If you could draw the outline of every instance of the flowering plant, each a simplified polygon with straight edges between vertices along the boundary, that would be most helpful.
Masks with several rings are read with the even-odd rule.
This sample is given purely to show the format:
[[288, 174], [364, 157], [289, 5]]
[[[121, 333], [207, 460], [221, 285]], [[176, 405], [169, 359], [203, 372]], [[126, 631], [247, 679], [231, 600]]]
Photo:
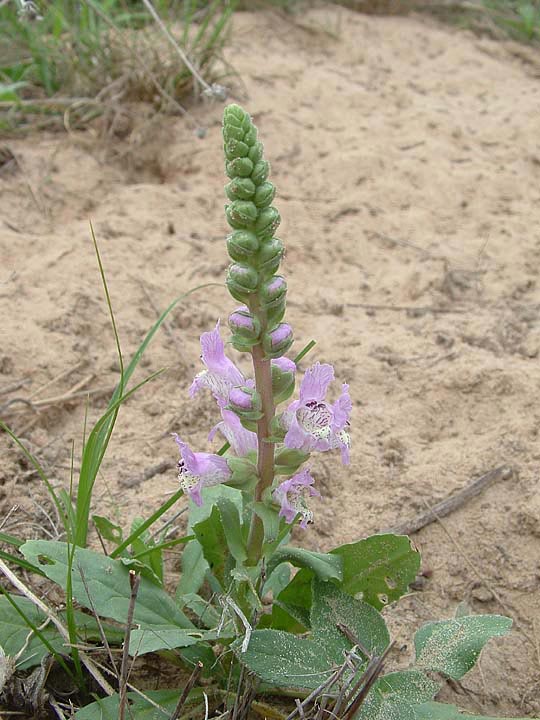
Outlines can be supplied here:
[[[72, 715], [78, 720], [133, 717], [209, 718], [247, 719], [251, 712], [278, 720], [335, 718], [342, 720], [455, 720], [466, 717], [455, 707], [433, 701], [441, 686], [437, 676], [458, 680], [474, 666], [486, 641], [509, 631], [511, 620], [500, 616], [456, 614], [452, 619], [425, 624], [414, 636], [414, 658], [409, 667], [384, 671], [392, 661], [392, 644], [382, 611], [406, 593], [421, 567], [419, 555], [406, 536], [382, 533], [320, 553], [290, 544], [295, 524], [304, 532], [314, 520], [320, 495], [308, 464], [313, 453], [331, 453], [344, 464], [349, 464], [351, 443], [349, 427], [352, 404], [347, 383], [336, 387], [332, 365], [316, 362], [304, 372], [294, 399], [300, 363], [310, 344], [293, 359], [287, 356], [293, 342], [293, 328], [285, 321], [287, 285], [279, 270], [285, 246], [275, 235], [280, 221], [262, 145], [249, 115], [236, 104], [225, 109], [223, 128], [228, 203], [225, 213], [229, 224], [227, 288], [238, 305], [228, 316], [229, 346], [252, 357], [253, 377], [247, 377], [227, 355], [219, 321], [201, 336], [202, 368], [188, 390], [195, 402], [199, 393], [210, 392], [216, 402], [217, 422], [208, 435], [210, 440], [221, 434], [226, 443], [217, 454], [192, 449], [184, 437], [174, 436], [179, 451], [178, 476], [180, 488], [157, 513], [136, 523], [126, 539], [120, 528], [101, 516], [92, 518], [103, 540], [115, 543], [108, 556], [86, 549], [86, 525], [69, 521], [88, 518], [91, 490], [111, 430], [110, 419], [124, 397], [124, 379], [135, 367], [131, 363], [107, 412], [90, 435], [83, 455], [83, 469], [91, 478], [84, 493], [80, 480], [76, 508], [66, 509], [68, 543], [36, 540], [17, 545], [25, 558], [19, 564], [49, 578], [66, 589], [69, 632], [34, 594], [21, 590], [27, 597], [9, 596], [0, 610], [11, 613], [13, 623], [22, 615], [36, 632], [32, 640], [0, 635], [5, 651], [31, 667], [53, 652], [70, 640], [75, 668], [87, 667], [105, 695]], [[128, 658], [151, 653], [172, 657], [191, 673], [185, 688], [174, 691], [128, 692]], [[126, 624], [117, 692], [86, 652], [78, 652], [79, 627], [86, 627], [85, 641], [98, 633], [107, 649], [118, 640], [116, 628], [101, 622], [99, 616]], [[187, 537], [150, 536], [147, 529], [184, 494], [190, 498]], [[163, 550], [183, 542], [181, 575], [174, 597], [165, 590]], [[271, 694], [297, 699], [292, 709], [268, 705], [263, 696]], [[74, 601], [96, 614], [98, 628], [74, 607]], [[1, 569], [20, 590], [20, 583], [0, 559]], [[46, 636], [38, 629], [55, 619]]]

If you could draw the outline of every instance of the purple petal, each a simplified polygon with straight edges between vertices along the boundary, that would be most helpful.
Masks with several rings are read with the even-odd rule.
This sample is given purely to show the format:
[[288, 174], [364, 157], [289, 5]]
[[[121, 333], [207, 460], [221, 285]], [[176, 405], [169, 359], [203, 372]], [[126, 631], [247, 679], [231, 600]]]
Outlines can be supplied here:
[[229, 443], [237, 456], [244, 457], [249, 451], [257, 450], [258, 442], [256, 433], [250, 431], [244, 428], [239, 418], [233, 411], [222, 409], [222, 414], [223, 420], [212, 430], [212, 438], [216, 430], [219, 430]]
[[243, 375], [230, 359], [225, 356], [224, 349], [224, 344], [221, 338], [219, 330], [220, 324], [219, 319], [215, 328], [212, 332], [203, 333], [201, 339], [202, 359], [207, 367], [212, 373], [220, 375], [230, 381], [231, 385], [238, 385], [243, 383]]
[[284, 441], [285, 446], [291, 449], [302, 449], [306, 451], [310, 449], [309, 444], [310, 446], [311, 436], [299, 425], [295, 412], [292, 416], [289, 427], [285, 436]]
[[230, 388], [244, 383], [244, 378], [241, 372], [230, 359], [226, 357], [224, 350], [224, 344], [221, 338], [219, 330], [220, 325], [219, 319], [214, 330], [201, 335], [201, 341], [202, 359], [207, 369], [196, 376], [190, 388], [190, 396], [192, 397], [201, 389], [206, 387], [210, 389], [216, 399], [222, 403], [226, 402]]
[[279, 358], [271, 360], [272, 365], [274, 365], [279, 368], [283, 372], [290, 372], [295, 373], [297, 368], [295, 363], [291, 360], [283, 356]]
[[328, 364], [322, 364], [318, 362], [306, 371], [306, 372], [301, 384], [300, 391], [300, 400], [304, 403], [311, 400], [320, 401], [324, 401], [328, 387], [334, 378], [334, 370], [332, 366]]
[[349, 392], [349, 386], [346, 384], [342, 384], [342, 392], [339, 398], [332, 406], [333, 416], [332, 429], [338, 431], [344, 428], [349, 420], [350, 415], [352, 408], [352, 404]]
[[184, 490], [198, 506], [202, 504], [201, 492], [203, 487], [211, 486], [226, 482], [230, 479], [231, 475], [226, 459], [220, 456], [207, 453], [194, 453], [184, 441], [175, 434], [174, 436], [180, 450], [181, 460], [178, 465], [179, 471], [179, 481]]

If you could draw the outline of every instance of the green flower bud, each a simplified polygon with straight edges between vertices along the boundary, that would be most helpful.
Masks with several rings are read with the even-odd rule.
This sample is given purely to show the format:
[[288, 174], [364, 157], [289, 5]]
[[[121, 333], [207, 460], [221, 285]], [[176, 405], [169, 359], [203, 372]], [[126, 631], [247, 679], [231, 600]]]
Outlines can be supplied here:
[[257, 141], [257, 129], [250, 121], [250, 125], [249, 130], [248, 128], [244, 137], [244, 141], [249, 147], [254, 146]]
[[228, 269], [226, 283], [229, 291], [232, 296], [239, 301], [244, 302], [248, 296], [256, 290], [259, 279], [258, 274], [254, 269], [248, 266], [240, 264], [231, 264]]
[[249, 116], [239, 105], [235, 104], [230, 104], [225, 108], [224, 113], [224, 126], [232, 125], [242, 127], [247, 115], [249, 121]]
[[263, 145], [261, 142], [257, 142], [249, 149], [248, 156], [249, 158], [255, 165], [262, 160], [263, 156]]
[[[244, 116], [242, 122], [242, 127], [247, 135], [254, 127], [250, 116], [247, 112], [244, 112]], [[248, 143], [251, 145], [255, 141]]]
[[229, 317], [229, 327], [232, 333], [245, 339], [257, 341], [259, 337], [261, 326], [259, 319], [248, 310], [242, 307], [234, 311]]
[[239, 229], [251, 226], [256, 222], [258, 214], [256, 206], [251, 202], [238, 200], [229, 205], [225, 208], [227, 220], [232, 228]]
[[236, 457], [231, 455], [227, 457], [227, 463], [232, 473], [231, 478], [227, 481], [227, 485], [234, 487], [238, 487], [248, 491], [250, 485], [255, 485], [258, 480], [256, 462], [256, 458], [254, 458], [255, 462], [250, 461], [247, 457]]
[[279, 213], [275, 207], [271, 206], [272, 207], [264, 208], [258, 213], [254, 229], [260, 239], [263, 240], [271, 238], [281, 222], [281, 218]]
[[235, 178], [224, 187], [228, 198], [232, 201], [237, 200], [250, 200], [255, 193], [256, 187], [251, 179], [247, 178]]
[[275, 237], [262, 244], [261, 248], [258, 254], [257, 261], [257, 266], [263, 278], [272, 277], [279, 267], [282, 258], [284, 253], [284, 249], [282, 241], [278, 238]]
[[271, 367], [272, 377], [272, 388], [275, 405], [285, 401], [293, 394], [295, 386], [295, 376], [294, 372], [285, 371], [281, 369], [273, 363]]
[[262, 417], [262, 401], [259, 393], [254, 388], [244, 387], [233, 387], [229, 393], [229, 403], [228, 408], [237, 414], [242, 420], [255, 421]]
[[287, 284], [285, 280], [282, 276], [277, 275], [262, 283], [260, 290], [260, 296], [262, 303], [265, 308], [269, 308], [285, 300], [287, 289]]
[[223, 127], [223, 134], [224, 142], [226, 143], [232, 140], [242, 141], [244, 137], [244, 132], [241, 127], [237, 127], [233, 125], [228, 125]]
[[253, 181], [256, 185], [259, 185], [266, 181], [270, 170], [269, 162], [262, 160], [255, 164], [250, 174]]
[[275, 470], [276, 474], [285, 475], [292, 475], [309, 459], [310, 454], [297, 449], [284, 448], [276, 453], [275, 462]]
[[291, 346], [293, 341], [293, 332], [291, 326], [286, 323], [281, 323], [269, 332], [264, 333], [262, 343], [266, 358], [277, 358], [283, 356]]
[[240, 262], [244, 262], [258, 251], [260, 244], [256, 235], [252, 232], [244, 230], [237, 230], [227, 237], [227, 246], [228, 252], [232, 260]]
[[[245, 156], [226, 162], [226, 173], [231, 179], [237, 177], [248, 177], [254, 173], [254, 166], [251, 160]], [[259, 183], [253, 178], [253, 180], [257, 185]]]
[[225, 143], [224, 151], [225, 149], [225, 155], [228, 160], [233, 160], [236, 158], [245, 157], [248, 155], [249, 147], [246, 143], [239, 140], [232, 139]]
[[256, 188], [254, 195], [253, 201], [258, 208], [265, 208], [270, 206], [275, 196], [275, 187], [271, 182], [266, 182]]

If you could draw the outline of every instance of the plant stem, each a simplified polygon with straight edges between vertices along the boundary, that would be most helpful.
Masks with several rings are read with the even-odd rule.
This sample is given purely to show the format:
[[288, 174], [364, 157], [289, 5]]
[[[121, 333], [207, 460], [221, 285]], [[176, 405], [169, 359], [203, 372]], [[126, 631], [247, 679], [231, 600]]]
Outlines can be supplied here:
[[[272, 389], [271, 360], [264, 358], [264, 351], [260, 344], [254, 346], [252, 352], [256, 389], [260, 395], [262, 403], [262, 416], [257, 425], [258, 447], [258, 462], [257, 466], [259, 481], [255, 489], [254, 502], [261, 501], [264, 490], [271, 486], [274, 478], [274, 443], [267, 440], [271, 435], [271, 424], [274, 417], [275, 411]], [[264, 530], [262, 522], [259, 516], [253, 513], [248, 542], [248, 559], [250, 563], [255, 564], [259, 561], [264, 539]]]

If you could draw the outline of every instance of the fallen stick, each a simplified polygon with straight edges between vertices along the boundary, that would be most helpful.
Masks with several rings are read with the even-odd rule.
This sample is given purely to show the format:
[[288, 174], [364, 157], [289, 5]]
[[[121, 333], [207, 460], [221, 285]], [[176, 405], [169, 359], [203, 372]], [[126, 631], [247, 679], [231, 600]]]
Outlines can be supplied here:
[[177, 463], [175, 461], [165, 460], [157, 464], [147, 468], [139, 475], [129, 478], [120, 481], [121, 485], [128, 487], [133, 487], [138, 485], [145, 481], [150, 479], [156, 475], [161, 474], [176, 467]]
[[470, 499], [479, 494], [490, 485], [501, 480], [507, 480], [515, 473], [511, 466], [500, 466], [469, 482], [466, 486], [456, 493], [434, 505], [427, 511], [419, 514], [415, 518], [379, 532], [382, 534], [387, 533], [409, 535], [414, 533], [441, 517], [448, 515], [463, 505]]

